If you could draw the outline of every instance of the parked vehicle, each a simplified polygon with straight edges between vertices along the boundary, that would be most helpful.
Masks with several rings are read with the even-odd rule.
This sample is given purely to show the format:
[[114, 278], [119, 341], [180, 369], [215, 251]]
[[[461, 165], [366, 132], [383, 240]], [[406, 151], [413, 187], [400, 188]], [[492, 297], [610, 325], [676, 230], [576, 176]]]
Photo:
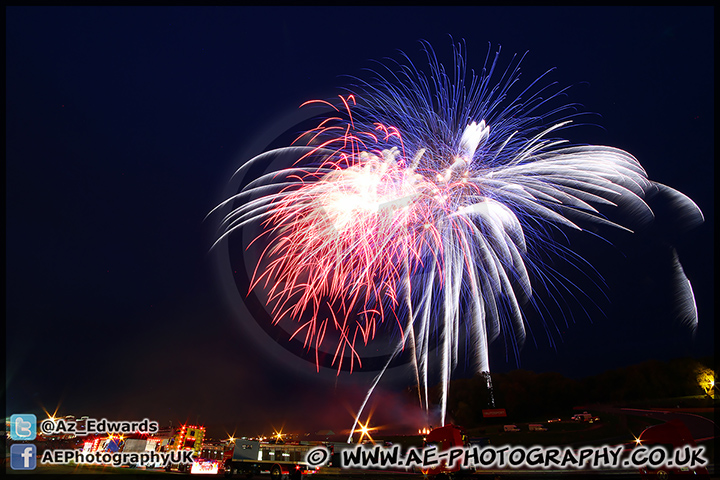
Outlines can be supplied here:
[[[462, 446], [466, 446], [466, 437], [464, 431], [459, 427], [452, 424], [447, 425], [431, 430], [425, 439], [425, 445], [436, 445], [439, 451], [449, 450], [452, 447]], [[450, 476], [462, 471], [461, 466], [458, 464], [448, 467], [443, 459], [440, 465], [431, 469], [421, 472], [426, 476], [437, 479], [450, 477]]]
[[[661, 445], [670, 450], [681, 447], [688, 446], [695, 447], [697, 444], [691, 433], [685, 424], [678, 419], [674, 419], [669, 422], [649, 427], [641, 433], [636, 442], [638, 445], [647, 446]], [[703, 478], [709, 478], [709, 473], [706, 467], [696, 467], [692, 469], [686, 466], [677, 466], [664, 466], [658, 469], [642, 468], [640, 470], [641, 478], [649, 480], [671, 478], [679, 476], [692, 475], [697, 475]]]
[[592, 423], [593, 417], [591, 414], [586, 411], [585, 412], [573, 415], [570, 419], [574, 421], [584, 422], [588, 422]]
[[[235, 447], [226, 454], [222, 467], [225, 477], [231, 477], [236, 474], [252, 475], [269, 472], [271, 480], [279, 480], [286, 478], [293, 480], [301, 480], [305, 474], [316, 473], [316, 468], [309, 466], [304, 460], [305, 455], [312, 445], [289, 444], [278, 444], [262, 443], [256, 440], [244, 440], [240, 439], [235, 441]], [[209, 468], [205, 464], [202, 469]]]

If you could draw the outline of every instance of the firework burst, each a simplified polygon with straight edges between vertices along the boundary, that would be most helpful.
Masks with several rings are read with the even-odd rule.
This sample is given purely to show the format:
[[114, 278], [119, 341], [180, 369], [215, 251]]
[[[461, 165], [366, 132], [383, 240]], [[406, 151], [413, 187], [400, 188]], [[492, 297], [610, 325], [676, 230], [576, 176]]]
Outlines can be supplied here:
[[[437, 345], [442, 389], [441, 422], [445, 420], [449, 381], [460, 357], [462, 337], [468, 342], [478, 373], [489, 374], [488, 346], [497, 336], [504, 336], [515, 355], [525, 339], [527, 323], [520, 305], [532, 296], [531, 277], [547, 284], [556, 280], [538, 259], [537, 248], [561, 250], [550, 234], [563, 228], [579, 230], [589, 223], [629, 230], [603, 213], [622, 207], [637, 223], [652, 221], [653, 214], [644, 199], [659, 188], [671, 192], [689, 208], [698, 209], [686, 196], [650, 181], [640, 163], [628, 152], [605, 146], [569, 146], [556, 135], [572, 122], [572, 106], [548, 107], [566, 90], [540, 84], [544, 74], [516, 96], [509, 95], [519, 77], [520, 59], [514, 59], [504, 71], [499, 71], [498, 54], [486, 57], [481, 73], [467, 72], [463, 45], [454, 46], [454, 65], [449, 74], [437, 60], [430, 46], [424, 43], [429, 65], [429, 76], [409, 62], [381, 66], [368, 81], [355, 79], [356, 85], [336, 102], [312, 101], [333, 108], [335, 112], [281, 151], [295, 155], [295, 165], [259, 177], [217, 208], [233, 206], [222, 222], [222, 238], [250, 224], [260, 225], [262, 231], [254, 241], [263, 246], [249, 288], [263, 288], [275, 323], [290, 319], [297, 322], [293, 337], [301, 338], [308, 350], [317, 352], [331, 342], [338, 373], [347, 361], [351, 369], [363, 367], [358, 346], [367, 345], [382, 327], [396, 326], [394, 353], [372, 383], [361, 410], [393, 358], [408, 350], [412, 359], [421, 403], [428, 409], [428, 376], [430, 353]], [[261, 154], [240, 169], [269, 160], [268, 154]], [[684, 301], [690, 306], [692, 293], [688, 282]], [[697, 320], [694, 310], [688, 317], [693, 326]]]

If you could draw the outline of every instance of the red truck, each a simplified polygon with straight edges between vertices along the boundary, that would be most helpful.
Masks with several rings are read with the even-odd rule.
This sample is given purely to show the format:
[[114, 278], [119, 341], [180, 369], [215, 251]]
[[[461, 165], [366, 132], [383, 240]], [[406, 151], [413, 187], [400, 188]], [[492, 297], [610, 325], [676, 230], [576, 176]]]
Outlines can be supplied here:
[[[452, 447], [462, 446], [466, 446], [466, 439], [465, 432], [459, 427], [453, 424], [449, 424], [442, 427], [433, 429], [425, 438], [424, 442], [426, 446], [432, 445], [436, 445], [439, 451], [447, 450]], [[461, 471], [461, 466], [457, 464], [451, 467], [446, 466], [444, 459], [441, 464], [422, 473], [432, 478], [440, 479], [443, 478], [448, 478], [454, 474]]]
[[[663, 446], [669, 451], [678, 448], [686, 446], [696, 447], [697, 445], [691, 433], [685, 424], [681, 420], [674, 419], [669, 422], [649, 427], [641, 433], [636, 442], [638, 445], [647, 446]], [[649, 480], [671, 478], [682, 475], [702, 475], [702, 478], [708, 478], [709, 472], [705, 467], [698, 467], [692, 468], [675, 466], [673, 467], [662, 467], [658, 469], [642, 468], [640, 470], [641, 478]]]

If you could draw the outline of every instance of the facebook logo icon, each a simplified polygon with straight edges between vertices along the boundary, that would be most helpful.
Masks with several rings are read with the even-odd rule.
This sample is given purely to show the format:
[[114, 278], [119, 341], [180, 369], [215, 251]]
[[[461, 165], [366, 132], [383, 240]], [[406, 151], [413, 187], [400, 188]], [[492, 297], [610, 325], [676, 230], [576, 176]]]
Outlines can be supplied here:
[[36, 446], [32, 444], [13, 444], [10, 449], [11, 457], [11, 468], [14, 470], [31, 470], [36, 468]]
[[10, 438], [16, 440], [34, 440], [36, 437], [36, 416], [32, 414], [15, 414], [11, 416], [11, 423]]

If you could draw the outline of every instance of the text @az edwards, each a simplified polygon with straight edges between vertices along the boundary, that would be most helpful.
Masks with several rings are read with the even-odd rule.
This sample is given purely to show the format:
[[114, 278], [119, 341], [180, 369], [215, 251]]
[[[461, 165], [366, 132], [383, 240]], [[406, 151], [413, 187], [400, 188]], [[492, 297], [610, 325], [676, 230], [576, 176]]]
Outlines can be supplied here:
[[[704, 457], [705, 447], [684, 446], [671, 451], [661, 446], [646, 447], [638, 446], [629, 451], [624, 450], [624, 446], [608, 446], [571, 448], [567, 447], [478, 446], [456, 447], [441, 451], [435, 446], [429, 446], [422, 449], [411, 447], [403, 455], [399, 444], [388, 447], [376, 446], [370, 448], [363, 446], [342, 450], [340, 459], [342, 468], [381, 468], [406, 469], [417, 468], [430, 469], [444, 465], [450, 469], [457, 467], [465, 469], [484, 468], [529, 468], [552, 469], [672, 467], [693, 468], [707, 466], [708, 460]], [[330, 459], [330, 453], [326, 447], [317, 447], [307, 451], [306, 462], [312, 466], [321, 466]]]
[[52, 435], [73, 434], [77, 436], [81, 436], [97, 434], [123, 434], [139, 432], [153, 434], [159, 432], [159, 426], [158, 422], [145, 419], [141, 421], [109, 421], [106, 419], [96, 419], [90, 418], [81, 423], [64, 419], [53, 420], [49, 418], [39, 422], [39, 429], [45, 435]]

